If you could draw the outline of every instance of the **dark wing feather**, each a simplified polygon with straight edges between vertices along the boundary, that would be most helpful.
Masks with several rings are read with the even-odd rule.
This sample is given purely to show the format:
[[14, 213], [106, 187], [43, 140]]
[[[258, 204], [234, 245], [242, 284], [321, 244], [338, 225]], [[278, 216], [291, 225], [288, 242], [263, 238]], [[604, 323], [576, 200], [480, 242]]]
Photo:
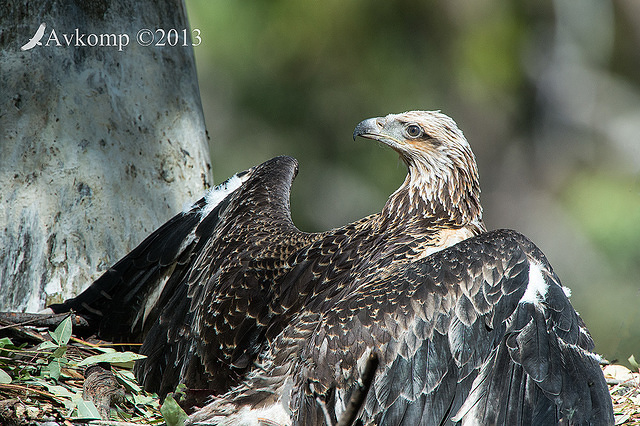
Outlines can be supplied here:
[[[391, 425], [483, 424], [535, 425], [554, 424], [563, 421], [567, 424], [613, 424], [611, 400], [589, 335], [564, 293], [557, 278], [542, 253], [526, 238], [512, 231], [501, 230], [480, 235], [418, 261], [393, 265], [393, 271], [382, 276], [367, 276], [355, 281], [350, 295], [326, 301], [320, 320], [300, 356], [303, 361], [297, 376], [298, 394], [293, 396], [298, 424], [311, 424], [319, 418], [318, 396], [325, 398], [334, 418], [338, 418], [356, 383], [363, 361], [372, 350], [378, 352], [380, 366], [361, 412], [363, 423]], [[542, 274], [547, 290], [536, 296], [537, 273]]]
[[169, 297], [165, 310], [154, 324], [140, 351], [148, 357], [137, 364], [137, 375], [147, 388], [162, 395], [173, 390], [178, 383], [186, 383], [189, 388], [209, 389], [212, 393], [221, 393], [239, 381], [252, 366], [256, 356], [264, 347], [268, 330], [273, 327], [273, 318], [280, 314], [277, 299], [279, 290], [273, 283], [288, 270], [287, 257], [314, 237], [299, 231], [291, 222], [289, 207], [290, 187], [297, 171], [297, 162], [291, 157], [278, 157], [256, 167], [243, 185], [228, 197], [228, 203], [213, 226], [206, 231], [206, 236], [200, 236], [196, 253], [185, 274], [180, 277], [181, 287]]
[[[141, 350], [152, 362], [168, 360], [177, 366], [179, 357], [189, 358], [192, 334], [183, 322], [189, 313], [188, 285], [187, 278], [203, 246], [214, 233], [222, 214], [228, 207], [238, 181], [234, 182], [233, 188], [229, 182], [233, 179], [246, 179], [253, 171], [249, 170], [241, 173], [217, 187], [213, 192], [194, 203], [190, 209], [175, 216], [155, 231], [131, 252], [119, 261], [79, 295], [60, 304], [48, 306], [55, 312], [74, 311], [86, 318], [99, 337], [109, 340], [140, 343], [145, 342]], [[151, 370], [144, 368], [152, 364], [146, 360], [136, 365], [139, 380], [148, 390], [163, 395], [174, 390], [182, 376], [188, 374], [200, 378], [199, 385], [206, 379], [201, 367], [194, 363], [166, 370], [166, 362]], [[158, 327], [161, 317], [163, 326]], [[171, 313], [169, 320], [166, 313]]]
[[297, 230], [291, 222], [289, 206], [290, 186], [297, 172], [297, 161], [290, 157], [276, 157], [241, 174], [244, 183], [238, 188], [203, 198], [188, 211], [177, 215], [156, 231], [77, 297], [61, 304], [49, 306], [56, 312], [73, 310], [88, 318], [98, 330], [101, 337], [109, 339], [144, 342], [140, 352], [148, 357], [136, 365], [138, 377], [148, 390], [164, 395], [182, 381], [193, 387], [223, 391], [240, 376], [263, 346], [267, 327], [278, 308], [274, 302], [273, 280], [286, 269], [286, 257], [315, 237]]
[[[179, 284], [179, 280], [170, 278], [178, 276], [190, 262], [197, 241], [194, 237], [194, 231], [201, 221], [200, 212], [207, 202], [202, 198], [188, 211], [175, 216], [150, 235], [132, 251], [114, 265], [79, 295], [60, 304], [53, 304], [48, 307], [57, 313], [72, 310], [86, 318], [100, 337], [116, 341], [141, 342], [157, 314], [143, 320], [140, 316], [146, 309], [149, 313], [157, 309], [157, 296], [162, 293], [165, 287], [171, 292], [171, 284]], [[216, 209], [210, 216], [215, 216], [220, 209]]]

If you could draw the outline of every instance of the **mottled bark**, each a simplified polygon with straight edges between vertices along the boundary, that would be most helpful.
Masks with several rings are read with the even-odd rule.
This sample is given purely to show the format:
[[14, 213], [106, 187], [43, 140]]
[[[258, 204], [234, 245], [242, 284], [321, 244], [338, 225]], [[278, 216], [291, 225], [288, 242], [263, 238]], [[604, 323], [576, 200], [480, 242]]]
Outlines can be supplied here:
[[[0, 24], [0, 310], [34, 310], [77, 293], [144, 238], [147, 234], [201, 194], [210, 183], [210, 161], [197, 81], [189, 28], [183, 3], [179, 0], [69, 1], [9, 1], [3, 5]], [[40, 43], [29, 50], [20, 50], [36, 33], [42, 23], [46, 24]], [[150, 30], [142, 42], [156, 36], [156, 42], [144, 47], [136, 39], [136, 34], [145, 28]], [[165, 46], [156, 45], [163, 31], [167, 34], [171, 29], [178, 38], [164, 41]]]

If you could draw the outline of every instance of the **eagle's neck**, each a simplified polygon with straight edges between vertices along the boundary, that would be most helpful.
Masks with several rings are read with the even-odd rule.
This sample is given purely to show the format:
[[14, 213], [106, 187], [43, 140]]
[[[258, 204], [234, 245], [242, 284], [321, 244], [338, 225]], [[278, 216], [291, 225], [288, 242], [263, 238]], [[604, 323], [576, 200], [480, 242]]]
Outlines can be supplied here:
[[480, 192], [478, 175], [474, 160], [463, 167], [457, 167], [454, 163], [448, 167], [435, 169], [429, 165], [423, 165], [419, 163], [408, 163], [409, 172], [403, 184], [389, 199], [382, 213], [383, 217], [392, 218], [395, 223], [415, 223], [417, 218], [422, 223], [458, 228], [469, 227], [478, 233], [486, 230], [482, 217], [482, 209], [479, 198]]

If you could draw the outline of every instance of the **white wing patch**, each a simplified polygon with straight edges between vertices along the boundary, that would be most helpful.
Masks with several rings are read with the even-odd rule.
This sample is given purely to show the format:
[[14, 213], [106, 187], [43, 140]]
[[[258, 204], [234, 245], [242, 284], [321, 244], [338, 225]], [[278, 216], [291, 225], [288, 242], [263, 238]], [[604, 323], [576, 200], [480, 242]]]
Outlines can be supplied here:
[[531, 261], [529, 268], [529, 279], [526, 291], [518, 303], [531, 303], [535, 305], [539, 304], [545, 297], [549, 286], [545, 279], [544, 274], [545, 272], [541, 264]]
[[[223, 395], [220, 399], [215, 398], [200, 411], [197, 411], [184, 423], [189, 426], [204, 425], [229, 426], [290, 426], [292, 422], [292, 413], [290, 407], [290, 397], [293, 387], [293, 376], [288, 376], [278, 389], [274, 389], [274, 396], [268, 402], [255, 405], [245, 405], [237, 406]], [[230, 396], [230, 393], [225, 396]]]
[[201, 218], [207, 217], [219, 203], [236, 190], [250, 177], [250, 173], [243, 173], [241, 177], [238, 174], [234, 175], [225, 181], [208, 191], [205, 195], [206, 204], [200, 211]]
[[[139, 326], [142, 330], [143, 328], [148, 316], [157, 303], [160, 296], [176, 265], [172, 265], [163, 275], [158, 281], [158, 284], [154, 286], [153, 290], [146, 296], [143, 308], [138, 310], [136, 317], [133, 321], [130, 329], [133, 333], [134, 328]], [[183, 252], [182, 248], [179, 252]]]
[[221, 424], [226, 425], [241, 426], [256, 426], [271, 425], [286, 426], [291, 425], [291, 413], [288, 407], [281, 402], [277, 402], [272, 405], [261, 408], [251, 408], [244, 406], [240, 409], [238, 415], [228, 418]]

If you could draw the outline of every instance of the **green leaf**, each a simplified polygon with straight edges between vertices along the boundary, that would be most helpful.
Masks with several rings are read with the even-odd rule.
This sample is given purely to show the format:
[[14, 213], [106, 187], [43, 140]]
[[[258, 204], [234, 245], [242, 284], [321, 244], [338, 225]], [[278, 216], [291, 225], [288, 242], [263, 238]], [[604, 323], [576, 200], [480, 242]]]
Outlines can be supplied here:
[[53, 340], [59, 345], [66, 345], [71, 337], [72, 331], [72, 324], [71, 317], [69, 316], [63, 320], [54, 331], [49, 333]]
[[37, 349], [40, 350], [46, 350], [50, 349], [57, 348], [60, 346], [55, 343], [50, 341], [44, 341], [39, 345]]
[[106, 353], [113, 353], [117, 352], [114, 348], [110, 347], [104, 347], [96, 346], [95, 349], [101, 352]]
[[102, 362], [107, 362], [113, 364], [122, 364], [131, 363], [136, 360], [146, 358], [146, 356], [132, 352], [116, 352], [112, 353], [107, 353], [91, 356], [83, 360], [77, 364], [78, 367], [90, 365]]
[[166, 397], [163, 404], [160, 408], [160, 411], [167, 425], [168, 426], [183, 426], [188, 417], [184, 411], [175, 400], [172, 393], [169, 393]]
[[65, 354], [67, 350], [67, 346], [65, 345], [63, 345], [56, 348], [52, 355], [55, 358], [60, 358]]
[[174, 392], [174, 399], [181, 400], [186, 396], [187, 386], [183, 383], [179, 383]]
[[636, 360], [635, 359], [634, 355], [632, 354], [628, 359], [628, 361], [632, 368], [637, 371], [639, 370], [640, 366]]
[[36, 379], [29, 382], [45, 387], [48, 391], [56, 396], [55, 400], [59, 403], [63, 404], [66, 410], [70, 413], [76, 408], [76, 402], [81, 400], [81, 391], [75, 394], [65, 387], [60, 385], [55, 385], [50, 382], [46, 380]]
[[142, 389], [138, 384], [132, 371], [128, 370], [114, 370], [114, 374], [117, 380], [124, 386], [127, 391], [132, 392], [136, 394], [140, 393]]
[[12, 382], [12, 379], [10, 375], [4, 371], [5, 370], [0, 369], [0, 384], [8, 384]]
[[145, 405], [153, 407], [157, 407], [158, 400], [157, 398], [153, 396], [140, 394], [136, 393], [133, 393], [132, 396], [134, 405]]
[[58, 385], [54, 385], [50, 383], [45, 380], [34, 380], [33, 383], [40, 385], [46, 388], [48, 392], [52, 393], [58, 397], [63, 397], [71, 400], [79, 396], [71, 392], [70, 390], [63, 386]]
[[58, 380], [60, 376], [61, 370], [61, 364], [59, 359], [55, 358], [49, 363], [48, 368], [49, 374], [52, 379]]
[[4, 337], [0, 339], [0, 348], [3, 348], [7, 346], [14, 346], [11, 340], [7, 337]]
[[102, 420], [99, 413], [93, 402], [84, 400], [79, 400], [81, 401], [77, 401], [77, 415], [73, 420], [80, 420], [78, 419], [87, 420]]

